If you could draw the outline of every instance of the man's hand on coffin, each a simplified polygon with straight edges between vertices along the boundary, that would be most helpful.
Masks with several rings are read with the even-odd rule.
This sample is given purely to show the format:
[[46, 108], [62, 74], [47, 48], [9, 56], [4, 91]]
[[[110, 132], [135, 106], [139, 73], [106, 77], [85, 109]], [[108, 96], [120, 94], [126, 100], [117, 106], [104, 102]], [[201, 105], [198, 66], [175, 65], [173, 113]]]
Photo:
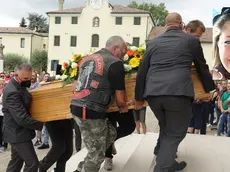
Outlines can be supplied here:
[[143, 108], [144, 102], [145, 101], [135, 101], [134, 105], [135, 109], [135, 110], [139, 110]]
[[124, 113], [128, 112], [128, 106], [127, 105], [123, 107], [119, 107], [119, 111], [120, 113]]
[[212, 96], [210, 96], [201, 100], [204, 102], [210, 102], [212, 98]]
[[134, 105], [135, 101], [136, 100], [131, 100], [126, 103], [128, 106]]

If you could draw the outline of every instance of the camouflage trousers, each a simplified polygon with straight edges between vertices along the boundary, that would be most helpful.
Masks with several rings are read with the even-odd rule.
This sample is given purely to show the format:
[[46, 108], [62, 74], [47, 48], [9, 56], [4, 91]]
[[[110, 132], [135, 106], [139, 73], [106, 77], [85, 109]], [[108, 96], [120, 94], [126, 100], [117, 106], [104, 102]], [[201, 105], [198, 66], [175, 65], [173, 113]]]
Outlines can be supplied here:
[[116, 130], [113, 126], [113, 125], [109, 123], [108, 119], [102, 119], [90, 120], [92, 119], [83, 120], [80, 118], [73, 115], [74, 120], [75, 120], [78, 125], [81, 132], [82, 138], [83, 136], [83, 141], [88, 151], [88, 153], [84, 160], [85, 161], [80, 162], [77, 170], [81, 172], [98, 172], [103, 161], [104, 161], [105, 157], [105, 153], [106, 151], [109, 147], [115, 140], [117, 135]]

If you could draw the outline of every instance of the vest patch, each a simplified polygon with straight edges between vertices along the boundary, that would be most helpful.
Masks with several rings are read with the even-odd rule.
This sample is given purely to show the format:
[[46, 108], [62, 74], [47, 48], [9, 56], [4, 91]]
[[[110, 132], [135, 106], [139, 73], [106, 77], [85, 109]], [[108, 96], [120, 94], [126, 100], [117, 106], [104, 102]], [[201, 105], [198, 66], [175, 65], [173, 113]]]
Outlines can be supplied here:
[[85, 89], [80, 92], [75, 92], [73, 97], [76, 98], [82, 98], [87, 97], [90, 93], [91, 92], [87, 89]]
[[86, 61], [91, 60], [93, 59], [95, 63], [95, 67], [96, 65], [95, 69], [95, 73], [100, 74], [98, 75], [102, 75], [103, 73], [103, 62], [104, 64], [102, 56], [99, 54], [93, 54], [91, 55], [86, 57], [82, 60], [81, 64], [82, 64]]
[[96, 89], [98, 86], [99, 84], [100, 83], [94, 80], [92, 80], [90, 85], [91, 87]]

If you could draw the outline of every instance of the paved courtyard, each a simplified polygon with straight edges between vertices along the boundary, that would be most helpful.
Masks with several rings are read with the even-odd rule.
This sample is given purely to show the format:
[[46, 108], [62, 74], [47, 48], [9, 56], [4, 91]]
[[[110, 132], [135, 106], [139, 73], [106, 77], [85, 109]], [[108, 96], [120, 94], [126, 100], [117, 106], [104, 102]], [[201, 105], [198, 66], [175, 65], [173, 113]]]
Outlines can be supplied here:
[[[157, 121], [155, 117], [151, 111], [150, 109], [147, 109], [146, 119], [147, 129], [148, 132], [158, 133], [159, 129]], [[4, 172], [6, 171], [6, 167], [10, 159], [10, 150], [5, 151], [7, 152], [1, 153], [0, 154], [0, 172]], [[37, 150], [36, 148], [37, 156], [38, 154], [38, 159], [41, 160], [47, 153], [49, 149], [41, 150]], [[210, 135], [215, 135], [216, 131], [217, 130], [211, 130], [209, 128], [207, 134]], [[48, 171], [52, 171], [53, 168], [52, 168]], [[74, 149], [74, 153], [75, 155], [75, 151]]]

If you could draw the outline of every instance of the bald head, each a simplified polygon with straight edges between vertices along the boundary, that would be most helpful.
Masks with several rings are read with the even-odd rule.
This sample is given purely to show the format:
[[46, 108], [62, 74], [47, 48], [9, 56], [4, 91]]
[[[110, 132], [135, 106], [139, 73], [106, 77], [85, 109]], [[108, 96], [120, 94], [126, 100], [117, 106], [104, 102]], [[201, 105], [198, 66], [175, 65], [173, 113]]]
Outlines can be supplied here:
[[106, 43], [106, 49], [111, 52], [114, 56], [119, 58], [123, 58], [127, 51], [127, 46], [125, 42], [122, 37], [118, 36], [113, 36], [109, 38]]
[[170, 12], [166, 18], [166, 27], [180, 27], [180, 26], [182, 22], [182, 18], [180, 14], [175, 12], [172, 12], [171, 14]]

